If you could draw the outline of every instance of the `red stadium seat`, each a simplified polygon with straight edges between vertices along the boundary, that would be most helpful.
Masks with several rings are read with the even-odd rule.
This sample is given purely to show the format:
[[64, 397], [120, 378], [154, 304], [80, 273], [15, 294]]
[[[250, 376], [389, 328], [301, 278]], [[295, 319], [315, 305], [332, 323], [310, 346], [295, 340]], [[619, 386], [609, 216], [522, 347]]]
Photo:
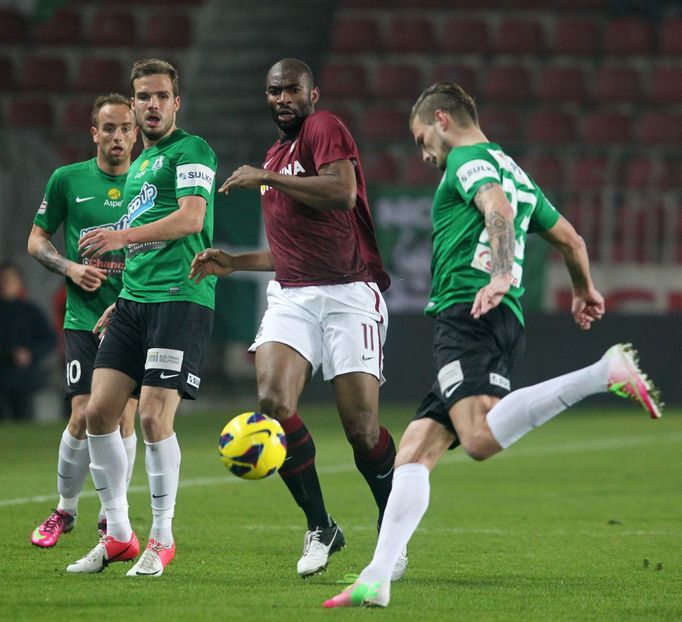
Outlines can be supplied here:
[[169, 14], [164, 12], [151, 15], [148, 19], [146, 29], [144, 41], [145, 45], [156, 47], [179, 48], [183, 48], [190, 45], [192, 38], [192, 27], [190, 18], [186, 15], [182, 14]]
[[377, 67], [374, 84], [374, 92], [377, 97], [382, 98], [401, 99], [403, 98], [411, 100], [415, 99], [423, 89], [424, 86], [421, 77], [420, 69], [416, 65], [400, 64], [392, 64], [390, 63]]
[[540, 110], [532, 113], [528, 119], [528, 137], [532, 142], [556, 144], [566, 142], [572, 142], [577, 140], [576, 121], [574, 115], [570, 113], [552, 110]]
[[16, 43], [24, 43], [26, 35], [26, 22], [21, 13], [9, 8], [0, 8], [0, 40], [3, 44]]
[[98, 46], [129, 46], [137, 41], [137, 34], [136, 21], [134, 15], [129, 12], [122, 11], [118, 9], [102, 9], [94, 15], [89, 34], [89, 41]]
[[488, 22], [483, 19], [479, 19], [464, 17], [451, 17], [445, 23], [442, 36], [441, 47], [442, 51], [450, 53], [464, 53], [485, 54], [489, 52], [490, 48], [490, 35]]
[[354, 53], [377, 52], [382, 49], [382, 43], [379, 25], [376, 20], [369, 18], [359, 18], [342, 16], [336, 19], [332, 29], [331, 44], [331, 52], [352, 54]]
[[534, 180], [538, 183], [543, 190], [549, 189], [553, 191], [561, 190], [566, 181], [564, 170], [564, 165], [560, 159], [550, 154], [539, 154], [518, 159], [518, 163], [525, 172]]
[[49, 92], [60, 92], [66, 90], [69, 85], [67, 66], [65, 59], [61, 57], [41, 56], [27, 56], [24, 60], [22, 71], [20, 78], [20, 86], [23, 90], [27, 90]]
[[609, 172], [609, 163], [606, 157], [600, 156], [585, 156], [576, 158], [571, 164], [569, 180], [571, 188], [577, 188], [589, 190], [598, 189], [614, 182]]
[[607, 22], [604, 34], [604, 44], [603, 49], [605, 53], [619, 56], [632, 54], [647, 55], [653, 53], [653, 29], [651, 23], [644, 20], [633, 18], [617, 18]]
[[9, 127], [50, 127], [53, 123], [53, 112], [51, 103], [44, 98], [34, 99], [27, 99], [21, 98], [10, 101], [8, 108], [7, 119]]
[[585, 82], [583, 70], [578, 67], [549, 65], [543, 70], [540, 77], [537, 95], [539, 99], [544, 101], [565, 102], [582, 102], [585, 96]]
[[403, 178], [404, 182], [412, 186], [427, 186], [431, 188], [435, 188], [441, 178], [443, 173], [433, 165], [423, 161], [422, 157], [416, 148], [414, 152], [406, 158], [405, 167], [405, 172]]
[[422, 52], [427, 52], [434, 51], [437, 47], [431, 20], [412, 17], [397, 17], [392, 20], [389, 25], [386, 38], [386, 48], [387, 52], [401, 53]]
[[602, 66], [593, 74], [592, 96], [598, 102], [636, 102], [641, 99], [640, 74], [638, 70], [631, 67], [626, 67]]
[[11, 59], [4, 56], [0, 58], [0, 91], [13, 91], [16, 87], [13, 66]]
[[49, 45], [73, 45], [82, 41], [83, 37], [80, 12], [62, 9], [55, 12], [49, 20], [35, 25], [32, 29], [32, 39], [35, 43]]
[[458, 84], [468, 92], [474, 94], [478, 92], [477, 71], [472, 65], [454, 64], [442, 64], [435, 67], [430, 77], [429, 82], [431, 84], [442, 81], [453, 82]]
[[625, 185], [630, 188], [641, 189], [653, 188], [668, 189], [675, 188], [679, 182], [681, 170], [679, 161], [671, 160], [666, 160], [655, 156], [648, 155], [631, 158], [625, 165], [624, 172]]
[[503, 108], [486, 105], [481, 108], [479, 112], [479, 120], [482, 130], [490, 141], [498, 143], [504, 147], [506, 144], [519, 142], [523, 137], [523, 132], [520, 113], [509, 106]]
[[509, 18], [501, 23], [494, 39], [494, 51], [499, 54], [533, 54], [538, 55], [543, 53], [545, 49], [544, 33], [540, 22], [513, 18]]
[[366, 184], [393, 184], [399, 181], [399, 167], [394, 157], [385, 151], [379, 151], [369, 150], [365, 152], [363, 159], [363, 165], [365, 176]]
[[92, 125], [90, 117], [94, 101], [90, 101], [86, 98], [80, 97], [77, 99], [70, 100], [66, 105], [62, 121], [62, 128], [67, 131], [83, 131], [87, 132]]
[[129, 89], [123, 79], [123, 69], [120, 61], [112, 58], [98, 58], [86, 57], [82, 59], [78, 72], [75, 84], [76, 90], [84, 92], [99, 93], [122, 91], [127, 93]]
[[647, 110], [640, 115], [635, 124], [635, 134], [638, 141], [647, 146], [674, 146], [679, 147], [679, 144], [682, 139], [682, 114], [662, 111]]
[[399, 109], [380, 107], [373, 107], [365, 110], [361, 125], [363, 138], [370, 141], [404, 143], [412, 139], [408, 124], [409, 117], [407, 113]]
[[682, 17], [670, 17], [661, 21], [660, 30], [660, 53], [663, 55], [677, 57], [682, 56]]
[[496, 101], [507, 102], [523, 102], [529, 99], [531, 95], [530, 90], [530, 76], [528, 71], [525, 67], [519, 66], [497, 65], [489, 68], [484, 74], [484, 83], [482, 93], [486, 102]]
[[630, 119], [628, 115], [619, 112], [611, 111], [596, 110], [588, 114], [584, 119], [583, 132], [583, 140], [590, 145], [617, 144], [622, 144], [627, 143], [630, 139]]
[[342, 98], [365, 97], [368, 93], [367, 78], [364, 66], [358, 64], [338, 63], [326, 63], [323, 68], [321, 80], [321, 91], [326, 95]]
[[555, 54], [563, 54], [577, 56], [592, 56], [599, 52], [601, 46], [600, 27], [596, 20], [584, 17], [566, 17], [557, 19], [555, 23], [552, 50]]
[[658, 66], [653, 69], [651, 76], [650, 89], [650, 99], [655, 102], [667, 104], [679, 104], [682, 100], [682, 67], [678, 66]]

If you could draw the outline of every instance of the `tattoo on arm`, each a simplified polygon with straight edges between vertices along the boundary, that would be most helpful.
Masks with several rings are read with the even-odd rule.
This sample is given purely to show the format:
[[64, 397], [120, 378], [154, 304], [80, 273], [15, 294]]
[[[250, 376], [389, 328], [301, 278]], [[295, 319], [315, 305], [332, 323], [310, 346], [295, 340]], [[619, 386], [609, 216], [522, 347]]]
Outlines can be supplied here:
[[36, 259], [43, 265], [51, 271], [64, 276], [69, 262], [62, 256], [58, 252], [49, 240], [44, 240], [39, 247], [36, 254]]
[[478, 190], [474, 198], [474, 202], [478, 208], [485, 216], [485, 224], [491, 247], [491, 277], [501, 274], [510, 274], [513, 266], [515, 243], [515, 235], [513, 221], [507, 220], [504, 214], [491, 205], [489, 199], [484, 193], [498, 184], [488, 183], [482, 185]]

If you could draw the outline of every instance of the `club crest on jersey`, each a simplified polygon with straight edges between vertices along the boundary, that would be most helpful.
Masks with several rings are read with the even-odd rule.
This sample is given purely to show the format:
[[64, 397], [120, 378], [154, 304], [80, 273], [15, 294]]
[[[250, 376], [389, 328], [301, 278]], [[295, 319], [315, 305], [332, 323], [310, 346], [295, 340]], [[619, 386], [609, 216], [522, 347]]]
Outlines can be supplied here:
[[164, 163], [165, 155], [161, 155], [156, 158], [156, 159], [153, 164], [151, 169], [154, 173], [155, 172], [162, 168]]
[[129, 223], [133, 223], [135, 219], [155, 205], [155, 199], [157, 195], [157, 187], [148, 182], [144, 182], [137, 196], [132, 199], [128, 205], [128, 213]]

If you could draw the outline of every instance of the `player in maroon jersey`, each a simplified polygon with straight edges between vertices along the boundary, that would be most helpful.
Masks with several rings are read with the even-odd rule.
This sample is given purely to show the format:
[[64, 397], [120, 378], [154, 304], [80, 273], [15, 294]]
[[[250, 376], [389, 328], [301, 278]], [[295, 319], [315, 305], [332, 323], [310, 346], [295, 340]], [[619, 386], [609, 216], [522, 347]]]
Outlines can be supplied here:
[[[322, 366], [323, 377], [334, 385], [338, 410], [347, 437], [354, 450], [355, 463], [369, 485], [378, 506], [380, 524], [391, 487], [395, 445], [387, 429], [379, 425], [378, 404], [387, 321], [386, 307], [381, 293], [391, 284], [379, 255], [357, 146], [346, 126], [332, 113], [314, 110], [320, 95], [309, 66], [298, 59], [283, 59], [271, 67], [266, 77], [266, 95], [279, 135], [260, 168], [245, 165], [236, 170], [219, 190], [226, 193], [235, 188], [260, 189], [269, 250], [235, 255], [211, 248], [197, 255], [190, 275], [198, 281], [210, 274], [223, 276], [238, 270], [275, 271], [267, 290], [268, 306], [251, 351], [255, 349], [259, 410], [281, 421], [287, 436], [288, 454], [280, 474], [306, 516], [308, 525], [303, 552], [296, 569], [303, 578], [325, 570], [330, 555], [344, 546], [344, 535], [327, 513], [315, 466], [315, 445], [297, 410], [299, 398], [310, 377]], [[393, 577], [401, 577], [408, 562], [404, 554]]]

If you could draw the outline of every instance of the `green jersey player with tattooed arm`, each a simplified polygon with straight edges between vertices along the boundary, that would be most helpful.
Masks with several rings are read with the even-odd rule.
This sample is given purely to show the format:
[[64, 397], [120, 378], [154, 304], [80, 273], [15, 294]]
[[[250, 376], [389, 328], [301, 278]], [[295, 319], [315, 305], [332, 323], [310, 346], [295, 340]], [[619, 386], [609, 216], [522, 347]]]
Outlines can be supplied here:
[[391, 491], [373, 559], [353, 585], [324, 603], [324, 607], [375, 606], [385, 607], [390, 603], [391, 571], [427, 509], [430, 489], [429, 474], [446, 451], [459, 446], [475, 460], [486, 460], [588, 395], [609, 391], [636, 400], [653, 419], [661, 416], [661, 405], [655, 387], [637, 366], [636, 353], [629, 344], [614, 344], [599, 361], [587, 367], [530, 387], [511, 391], [510, 375], [523, 349], [523, 317], [519, 300], [523, 292], [524, 247], [527, 233], [535, 231], [561, 252], [573, 285], [572, 313], [578, 326], [585, 331], [604, 314], [604, 300], [592, 282], [586, 245], [570, 223], [555, 210], [535, 183], [498, 145], [489, 141], [479, 126], [474, 100], [456, 84], [438, 83], [425, 90], [414, 104], [409, 126], [425, 160], [445, 172], [434, 196], [432, 211], [432, 292], [426, 311], [435, 317], [433, 357], [437, 378], [401, 439]]
[[132, 104], [145, 149], [130, 167], [123, 195], [130, 227], [118, 230], [100, 229], [88, 232], [80, 239], [80, 253], [95, 260], [109, 252], [126, 247], [127, 258], [123, 276], [123, 287], [112, 314], [103, 318], [107, 330], [96, 356], [91, 398], [85, 408], [92, 477], [106, 513], [108, 532], [90, 552], [66, 568], [71, 573], [95, 573], [113, 562], [133, 560], [141, 548], [129, 520], [123, 465], [124, 448], [115, 432], [124, 400], [138, 389], [140, 421], [146, 447], [145, 462], [151, 492], [152, 526], [145, 550], [127, 576], [160, 576], [175, 554], [172, 523], [178, 486], [181, 451], [173, 428], [176, 409], [183, 398], [195, 399], [201, 382], [201, 367], [213, 324], [215, 276], [197, 284], [187, 279], [194, 254], [211, 245], [213, 228], [214, 179], [217, 163], [215, 154], [204, 140], [176, 127], [176, 115], [181, 103], [178, 93], [178, 75], [174, 67], [161, 59], [147, 59], [136, 62], [131, 72]]
[[[79, 497], [89, 469], [89, 457], [84, 409], [90, 395], [93, 367], [99, 341], [93, 330], [101, 314], [119, 295], [125, 258], [123, 251], [112, 251], [93, 261], [79, 254], [78, 245], [79, 238], [89, 231], [102, 227], [114, 230], [127, 228], [128, 218], [122, 195], [131, 155], [137, 136], [137, 129], [128, 98], [114, 93], [97, 97], [93, 107], [91, 132], [98, 154], [92, 159], [58, 168], [49, 180], [28, 241], [28, 252], [50, 270], [66, 277], [65, 354], [66, 399], [70, 400], [71, 414], [59, 446], [57, 475], [58, 503], [52, 514], [33, 531], [31, 541], [35, 546], [54, 547], [62, 533], [70, 531], [75, 525]], [[126, 482], [130, 482], [135, 456], [136, 440], [134, 418], [137, 402], [134, 398], [126, 404], [119, 428], [127, 457]], [[61, 255], [51, 243], [51, 238], [61, 225], [64, 233], [65, 255]], [[97, 525], [101, 531], [106, 531], [106, 520], [102, 509]]]

